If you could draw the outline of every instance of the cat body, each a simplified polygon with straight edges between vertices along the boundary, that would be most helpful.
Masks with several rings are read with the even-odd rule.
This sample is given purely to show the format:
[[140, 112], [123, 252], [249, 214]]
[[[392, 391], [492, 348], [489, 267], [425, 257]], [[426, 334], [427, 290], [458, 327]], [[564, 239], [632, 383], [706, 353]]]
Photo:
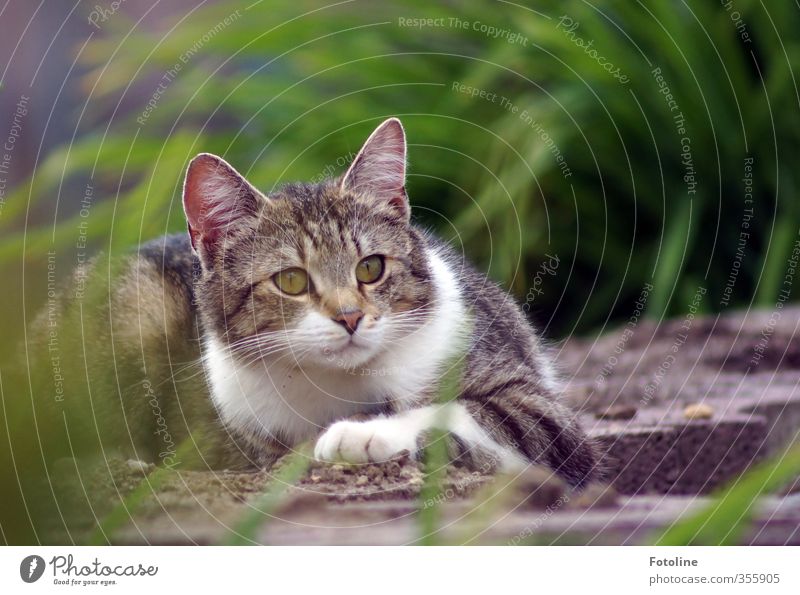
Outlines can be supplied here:
[[[431, 429], [449, 430], [453, 460], [478, 468], [518, 469], [532, 462], [547, 465], [574, 486], [585, 485], [597, 466], [593, 448], [562, 401], [557, 376], [543, 345], [512, 298], [470, 266], [447, 245], [412, 224], [405, 188], [406, 144], [401, 122], [390, 118], [374, 131], [343, 177], [318, 184], [288, 184], [266, 197], [220, 157], [202, 153], [189, 164], [183, 198], [190, 233], [154, 240], [133, 256], [112, 289], [111, 318], [117, 320], [117, 337], [127, 332], [142, 353], [151, 338], [163, 355], [165, 333], [173, 346], [191, 328], [184, 342], [194, 344], [213, 407], [201, 406], [206, 427], [215, 427], [223, 454], [212, 458], [218, 466], [233, 466], [233, 459], [263, 466], [307, 439], [315, 441], [314, 454], [319, 460], [358, 463], [387, 460], [406, 452], [417, 455]], [[462, 372], [457, 398], [446, 404], [436, 402], [442, 376], [455, 364]], [[180, 411], [170, 423], [191, 426], [195, 405], [162, 395], [158, 403], [165, 410], [177, 401]], [[136, 304], [127, 317], [117, 311], [133, 304], [135, 294]], [[173, 386], [177, 376], [169, 365]], [[161, 365], [164, 355], [151, 358]]]

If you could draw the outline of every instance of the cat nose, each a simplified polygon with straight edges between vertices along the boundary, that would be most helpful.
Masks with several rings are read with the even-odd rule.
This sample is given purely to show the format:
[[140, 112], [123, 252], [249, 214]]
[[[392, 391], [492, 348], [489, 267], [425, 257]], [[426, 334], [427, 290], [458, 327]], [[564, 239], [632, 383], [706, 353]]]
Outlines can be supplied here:
[[343, 326], [351, 336], [355, 332], [361, 319], [363, 318], [364, 314], [361, 310], [355, 309], [350, 310], [342, 310], [332, 319], [337, 323]]

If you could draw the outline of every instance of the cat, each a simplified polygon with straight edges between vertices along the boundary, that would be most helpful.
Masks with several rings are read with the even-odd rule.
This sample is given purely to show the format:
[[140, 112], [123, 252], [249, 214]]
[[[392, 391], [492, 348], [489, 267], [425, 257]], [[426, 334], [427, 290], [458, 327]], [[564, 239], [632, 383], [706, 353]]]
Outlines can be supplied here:
[[[123, 404], [116, 421], [127, 429], [144, 419], [146, 429], [129, 438], [138, 451], [175, 459], [175, 443], [200, 423], [221, 435], [203, 457], [208, 466], [230, 467], [240, 464], [269, 466], [283, 453], [305, 441], [314, 440], [313, 456], [321, 461], [357, 463], [380, 462], [404, 455], [418, 456], [432, 429], [447, 430], [452, 460], [475, 468], [517, 470], [533, 463], [546, 465], [575, 488], [584, 486], [597, 470], [597, 452], [562, 399], [562, 388], [545, 347], [512, 297], [470, 266], [449, 246], [412, 223], [406, 184], [407, 145], [402, 123], [394, 117], [377, 126], [341, 177], [315, 184], [291, 183], [265, 195], [220, 157], [203, 152], [189, 163], [182, 191], [188, 232], [151, 241], [122, 263], [111, 285], [107, 309], [115, 361], [134, 361], [115, 382]], [[462, 361], [457, 397], [445, 405], [436, 402], [441, 379], [459, 357]], [[180, 363], [197, 357], [203, 370], [192, 375], [209, 389], [193, 388], [191, 400], [181, 394]], [[95, 339], [98, 352], [107, 350], [100, 331]]]

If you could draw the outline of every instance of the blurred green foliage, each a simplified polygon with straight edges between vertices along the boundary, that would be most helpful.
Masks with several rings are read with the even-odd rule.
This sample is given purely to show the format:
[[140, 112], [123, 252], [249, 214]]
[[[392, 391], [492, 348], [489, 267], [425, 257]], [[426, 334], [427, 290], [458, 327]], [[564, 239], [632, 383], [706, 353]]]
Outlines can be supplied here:
[[[117, 12], [76, 51], [85, 102], [76, 113], [54, 115], [76, 122], [74, 141], [44, 152], [32, 178], [7, 194], [0, 223], [0, 275], [22, 283], [22, 290], [8, 292], [0, 323], [0, 356], [27, 359], [25, 328], [47, 298], [49, 253], [61, 280], [89, 255], [103, 249], [113, 256], [155, 236], [185, 229], [181, 200], [182, 175], [189, 159], [202, 150], [222, 155], [265, 191], [284, 182], [339, 174], [375, 125], [392, 114], [403, 118], [410, 143], [410, 192], [417, 220], [463, 248], [466, 255], [516, 294], [549, 336], [599, 332], [629, 316], [645, 284], [653, 284], [646, 310], [654, 318], [684, 312], [700, 285], [707, 290], [700, 311], [776, 303], [798, 231], [798, 168], [791, 162], [800, 134], [800, 104], [794, 71], [800, 59], [800, 13], [790, 4], [739, 0], [734, 3], [540, 1], [533, 8], [504, 1], [448, 2], [347, 0], [326, 6], [306, 0], [254, 3], [250, 0], [205, 4], [158, 25]], [[3, 442], [31, 448], [0, 453], [2, 469], [39, 469], [44, 463], [36, 437], [63, 432], [64, 420], [36, 421], [33, 384], [24, 364], [0, 367], [3, 426], [10, 428]], [[20, 498], [7, 502], [3, 532], [8, 540], [29, 528], [37, 513]], [[1, 479], [9, 486], [21, 476], [10, 473]]]
[[[411, 146], [410, 192], [418, 220], [463, 245], [465, 252], [521, 298], [554, 336], [602, 329], [611, 319], [625, 319], [645, 283], [655, 283], [648, 308], [651, 315], [684, 312], [699, 284], [709, 289], [703, 310], [721, 309], [726, 286], [736, 266], [730, 305], [774, 304], [798, 229], [797, 170], [788, 161], [800, 136], [800, 113], [793, 69], [800, 57], [797, 10], [785, 3], [736, 2], [735, 11], [719, 3], [537, 2], [535, 9], [505, 2], [433, 3], [411, 0], [398, 3], [347, 1], [327, 6], [302, 0], [294, 2], [222, 2], [197, 8], [155, 31], [117, 13], [80, 53], [87, 102], [74, 143], [51, 152], [28, 184], [9, 197], [6, 213], [22, 217], [26, 209], [60, 196], [55, 223], [23, 231], [10, 215], [1, 220], [0, 259], [17, 255], [24, 232], [27, 257], [35, 260], [50, 247], [70, 247], [81, 219], [76, 208], [86, 183], [98, 189], [90, 217], [90, 239], [95, 248], [123, 249], [168, 231], [184, 229], [179, 193], [186, 161], [199, 151], [219, 152], [266, 190], [285, 181], [337, 173], [380, 119], [398, 114], [406, 125]], [[752, 157], [752, 203], [745, 203], [745, 161]], [[536, 278], [547, 256], [558, 256], [559, 270]], [[657, 67], [675, 103], [671, 108], [654, 72]], [[484, 91], [483, 97], [453, 89], [456, 82]], [[436, 19], [418, 27], [410, 19]], [[740, 246], [740, 231], [750, 234]]]

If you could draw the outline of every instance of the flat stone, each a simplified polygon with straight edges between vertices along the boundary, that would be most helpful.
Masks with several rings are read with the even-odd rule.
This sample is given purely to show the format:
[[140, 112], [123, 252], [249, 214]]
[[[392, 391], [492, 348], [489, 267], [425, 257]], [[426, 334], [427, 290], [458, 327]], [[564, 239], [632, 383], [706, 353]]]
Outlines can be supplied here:
[[[443, 543], [541, 544], [558, 543], [619, 544], [649, 543], [665, 527], [708, 506], [710, 494], [797, 437], [800, 426], [800, 344], [793, 331], [800, 326], [800, 308], [783, 308], [780, 325], [774, 328], [765, 346], [762, 332], [770, 323], [770, 312], [735, 312], [720, 316], [670, 320], [660, 325], [642, 319], [629, 335], [624, 328], [593, 340], [569, 339], [557, 351], [558, 365], [567, 375], [567, 396], [580, 411], [581, 424], [600, 446], [605, 471], [601, 480], [580, 494], [570, 491], [547, 470], [532, 469], [518, 477], [491, 477], [456, 468], [450, 470], [441, 491], [431, 501], [442, 516], [436, 538]], [[406, 459], [389, 465], [344, 466], [314, 465], [274, 514], [266, 517], [255, 538], [262, 544], [410, 544], [419, 541], [418, 500], [425, 474], [419, 463]], [[133, 514], [130, 522], [113, 536], [117, 543], [222, 543], [270, 482], [268, 471], [252, 473], [176, 473]], [[754, 523], [744, 540], [746, 544], [800, 545], [800, 479], [758, 503]], [[141, 471], [123, 463], [114, 468], [120, 477], [116, 484], [130, 491], [141, 479]]]

